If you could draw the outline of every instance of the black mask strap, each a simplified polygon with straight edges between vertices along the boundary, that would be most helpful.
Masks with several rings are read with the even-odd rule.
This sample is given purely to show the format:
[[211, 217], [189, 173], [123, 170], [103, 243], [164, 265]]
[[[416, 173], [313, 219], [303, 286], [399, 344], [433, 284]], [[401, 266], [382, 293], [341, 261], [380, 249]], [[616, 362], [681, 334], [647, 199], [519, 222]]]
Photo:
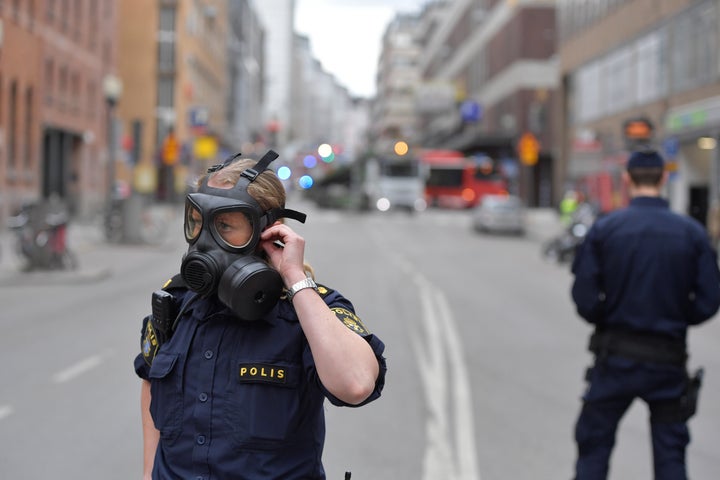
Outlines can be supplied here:
[[306, 219], [307, 215], [301, 212], [295, 210], [283, 208], [276, 208], [270, 210], [266, 212], [265, 217], [267, 220], [266, 226], [272, 225], [275, 221], [281, 218], [287, 218], [295, 220], [304, 223]]
[[222, 164], [216, 164], [208, 168], [207, 173], [212, 173], [223, 168], [227, 166], [238, 157], [243, 153], [239, 152], [226, 159]]
[[259, 174], [266, 170], [269, 164], [273, 161], [278, 158], [279, 154], [272, 150], [269, 150], [257, 163], [254, 167], [244, 170], [241, 174], [241, 176], [247, 178], [249, 181], [249, 183], [254, 181]]

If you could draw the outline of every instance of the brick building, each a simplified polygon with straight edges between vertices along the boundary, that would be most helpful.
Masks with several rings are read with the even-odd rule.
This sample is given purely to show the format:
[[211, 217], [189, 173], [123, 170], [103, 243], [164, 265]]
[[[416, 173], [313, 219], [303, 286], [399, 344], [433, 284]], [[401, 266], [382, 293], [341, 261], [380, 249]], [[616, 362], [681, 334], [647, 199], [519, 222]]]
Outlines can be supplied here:
[[48, 0], [0, 2], [0, 18], [3, 28], [3, 40], [0, 49], [0, 176], [0, 215], [2, 219], [24, 202], [40, 201], [52, 197], [61, 199], [75, 214], [87, 213], [102, 199], [106, 189], [106, 130], [102, 84], [103, 77], [114, 68], [115, 2], [111, 0], [62, 2]]

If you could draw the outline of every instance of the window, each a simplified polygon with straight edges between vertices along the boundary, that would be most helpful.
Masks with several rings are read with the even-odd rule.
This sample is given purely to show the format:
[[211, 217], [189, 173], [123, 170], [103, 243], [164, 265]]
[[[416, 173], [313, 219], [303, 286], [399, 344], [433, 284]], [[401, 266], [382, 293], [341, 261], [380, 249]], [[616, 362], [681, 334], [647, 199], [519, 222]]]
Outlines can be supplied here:
[[640, 104], [647, 103], [657, 99], [667, 93], [667, 29], [661, 29], [650, 34], [638, 40], [636, 44], [637, 77], [636, 88], [637, 99]]
[[160, 10], [159, 27], [159, 32], [175, 32], [175, 22], [176, 8], [169, 6], [162, 6]]
[[74, 0], [74, 12], [75, 16], [74, 20], [75, 24], [75, 40], [80, 41], [83, 24], [83, 9], [82, 0]]
[[58, 93], [59, 101], [59, 105], [60, 109], [65, 109], [67, 102], [67, 90], [68, 76], [67, 67], [61, 67], [59, 74], [59, 89]]
[[600, 116], [603, 112], [601, 97], [601, 73], [600, 62], [597, 61], [581, 68], [577, 73], [577, 79], [576, 83], [577, 87], [577, 119], [581, 123], [591, 120]]
[[173, 107], [174, 103], [174, 80], [172, 77], [164, 76], [159, 78], [158, 85], [158, 94], [157, 101], [158, 99], [157, 107]]
[[12, 81], [10, 89], [9, 108], [8, 142], [8, 162], [9, 170], [14, 171], [17, 167], [17, 107], [18, 109], [17, 100], [17, 93], [18, 89], [16, 81]]
[[712, 82], [717, 77], [718, 65], [717, 50], [716, 46], [718, 30], [717, 6], [712, 2], [706, 2], [682, 14], [673, 21], [672, 69], [673, 91], [681, 91]]
[[24, 165], [23, 169], [27, 171], [31, 170], [34, 152], [33, 151], [33, 140], [32, 136], [33, 124], [33, 90], [31, 86], [26, 89], [25, 100], [24, 145], [24, 156], [23, 161]]
[[53, 101], [54, 85], [54, 64], [52, 59], [47, 59], [45, 63], [45, 100], [46, 104], [51, 105]]
[[159, 68], [161, 72], [170, 72], [174, 70], [175, 55], [174, 42], [160, 41], [158, 43], [158, 60]]
[[607, 107], [607, 113], [617, 112], [630, 107], [635, 104], [635, 95], [636, 91], [634, 83], [635, 79], [635, 72], [634, 53], [631, 47], [624, 47], [608, 55], [603, 65], [602, 78], [606, 87], [604, 98], [604, 102]]

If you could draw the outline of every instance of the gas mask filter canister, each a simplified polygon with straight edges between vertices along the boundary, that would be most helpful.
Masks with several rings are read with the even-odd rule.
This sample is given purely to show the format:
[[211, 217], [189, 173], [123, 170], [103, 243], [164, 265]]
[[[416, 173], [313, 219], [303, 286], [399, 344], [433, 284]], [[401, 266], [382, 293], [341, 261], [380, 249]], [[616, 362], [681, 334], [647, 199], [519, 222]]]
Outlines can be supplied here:
[[[248, 185], [256, 179], [278, 155], [270, 150], [254, 167], [243, 171], [236, 185], [229, 189], [209, 187], [206, 178], [196, 193], [187, 194], [186, 202], [184, 228], [189, 247], [183, 258], [181, 266], [181, 276], [190, 289], [205, 297], [214, 294], [242, 320], [254, 321], [263, 317], [276, 305], [282, 293], [283, 283], [280, 274], [265, 261], [255, 254], [263, 230], [280, 218], [291, 218], [304, 223], [306, 215], [290, 209], [278, 208], [264, 211], [247, 190]], [[240, 154], [236, 154], [223, 164], [209, 169], [209, 173], [227, 166]]]

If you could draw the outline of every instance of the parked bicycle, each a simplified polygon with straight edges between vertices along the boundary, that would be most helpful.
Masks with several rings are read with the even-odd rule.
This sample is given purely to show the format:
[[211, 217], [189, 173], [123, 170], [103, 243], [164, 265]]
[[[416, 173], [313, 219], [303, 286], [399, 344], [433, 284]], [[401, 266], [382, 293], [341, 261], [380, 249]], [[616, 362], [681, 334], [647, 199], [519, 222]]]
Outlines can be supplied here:
[[15, 234], [16, 251], [25, 261], [23, 271], [42, 270], [75, 270], [78, 266], [78, 259], [74, 252], [69, 249], [67, 240], [68, 214], [64, 210], [52, 211], [44, 205], [31, 203], [23, 205], [17, 214], [8, 219], [8, 226]]

